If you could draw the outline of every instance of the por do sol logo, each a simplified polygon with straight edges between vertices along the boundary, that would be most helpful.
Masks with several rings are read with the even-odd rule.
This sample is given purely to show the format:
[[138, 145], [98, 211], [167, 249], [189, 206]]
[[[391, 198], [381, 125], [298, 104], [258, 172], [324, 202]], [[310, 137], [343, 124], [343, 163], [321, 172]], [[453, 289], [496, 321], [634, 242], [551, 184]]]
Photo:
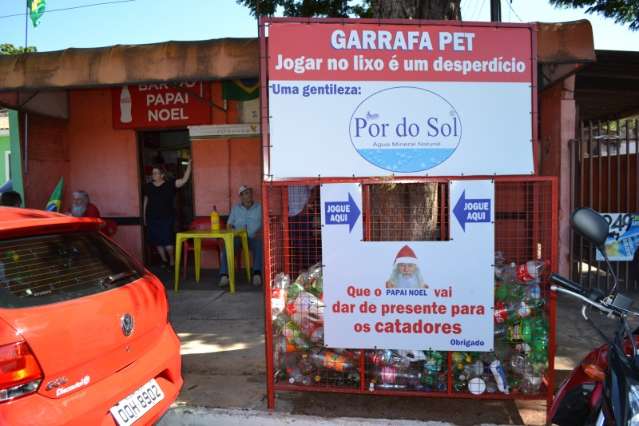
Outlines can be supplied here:
[[366, 160], [376, 166], [392, 172], [411, 173], [428, 170], [447, 160], [456, 150], [461, 140], [462, 124], [459, 115], [450, 102], [434, 92], [416, 87], [395, 87], [378, 91], [365, 99], [358, 106], [351, 117], [349, 130], [351, 142], [359, 154]]

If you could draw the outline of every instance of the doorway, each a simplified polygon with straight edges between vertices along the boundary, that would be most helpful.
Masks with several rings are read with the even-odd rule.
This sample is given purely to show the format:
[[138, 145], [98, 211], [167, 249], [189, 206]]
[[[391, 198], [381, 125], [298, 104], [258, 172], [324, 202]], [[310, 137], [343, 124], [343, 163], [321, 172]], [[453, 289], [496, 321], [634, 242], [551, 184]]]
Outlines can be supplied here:
[[[140, 180], [144, 186], [151, 181], [152, 169], [157, 165], [164, 167], [168, 179], [172, 180], [182, 178], [186, 170], [188, 161], [191, 157], [191, 143], [188, 130], [184, 129], [176, 130], [148, 131], [138, 131], [138, 138], [140, 169]], [[175, 232], [186, 229], [194, 218], [193, 181], [192, 176], [187, 183], [178, 190], [175, 199]], [[146, 234], [148, 230], [144, 229], [143, 249], [145, 265], [152, 265], [160, 264], [160, 258], [156, 250], [148, 243]], [[143, 217], [143, 197], [140, 202], [141, 212], [139, 216]]]

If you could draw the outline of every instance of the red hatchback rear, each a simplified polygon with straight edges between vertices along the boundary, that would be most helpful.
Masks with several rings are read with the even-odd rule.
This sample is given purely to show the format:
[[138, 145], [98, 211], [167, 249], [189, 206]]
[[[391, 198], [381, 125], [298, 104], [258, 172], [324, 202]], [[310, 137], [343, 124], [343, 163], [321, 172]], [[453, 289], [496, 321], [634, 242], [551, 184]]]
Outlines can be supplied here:
[[98, 231], [98, 221], [91, 219], [76, 219], [56, 214], [22, 209], [0, 208], [0, 425], [115, 425], [148, 424], [158, 419], [175, 399], [182, 385], [179, 341], [168, 321], [168, 306], [164, 287], [159, 280]]

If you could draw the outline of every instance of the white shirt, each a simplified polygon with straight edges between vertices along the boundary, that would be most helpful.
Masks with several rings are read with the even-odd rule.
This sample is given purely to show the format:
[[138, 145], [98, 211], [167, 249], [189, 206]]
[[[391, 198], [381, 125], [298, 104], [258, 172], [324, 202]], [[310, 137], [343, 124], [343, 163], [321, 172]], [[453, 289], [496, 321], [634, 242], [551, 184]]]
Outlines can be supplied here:
[[288, 186], [288, 216], [296, 216], [303, 210], [307, 203], [311, 192], [311, 186], [302, 185], [298, 186]]

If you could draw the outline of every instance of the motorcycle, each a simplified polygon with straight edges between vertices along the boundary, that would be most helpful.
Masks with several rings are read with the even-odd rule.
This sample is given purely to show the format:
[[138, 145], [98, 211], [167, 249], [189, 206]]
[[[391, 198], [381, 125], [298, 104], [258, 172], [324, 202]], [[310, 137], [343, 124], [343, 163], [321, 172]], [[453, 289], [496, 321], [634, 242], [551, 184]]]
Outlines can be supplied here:
[[[581, 313], [584, 319], [594, 328], [605, 343], [588, 354], [561, 385], [554, 399], [550, 412], [551, 421], [559, 426], [580, 425], [592, 425], [639, 426], [639, 356], [637, 352], [637, 330], [631, 332], [628, 321], [630, 317], [639, 316], [639, 312], [632, 310], [632, 299], [617, 291], [617, 281], [605, 251], [604, 246], [608, 233], [608, 223], [594, 210], [587, 208], [575, 210], [571, 218], [571, 226], [594, 245], [603, 255], [613, 279], [613, 287], [608, 295], [598, 289], [585, 289], [579, 284], [557, 274], [552, 274], [550, 279], [553, 283], [550, 290], [560, 292], [583, 302]], [[612, 337], [608, 337], [591, 318], [592, 309], [617, 323]]]

